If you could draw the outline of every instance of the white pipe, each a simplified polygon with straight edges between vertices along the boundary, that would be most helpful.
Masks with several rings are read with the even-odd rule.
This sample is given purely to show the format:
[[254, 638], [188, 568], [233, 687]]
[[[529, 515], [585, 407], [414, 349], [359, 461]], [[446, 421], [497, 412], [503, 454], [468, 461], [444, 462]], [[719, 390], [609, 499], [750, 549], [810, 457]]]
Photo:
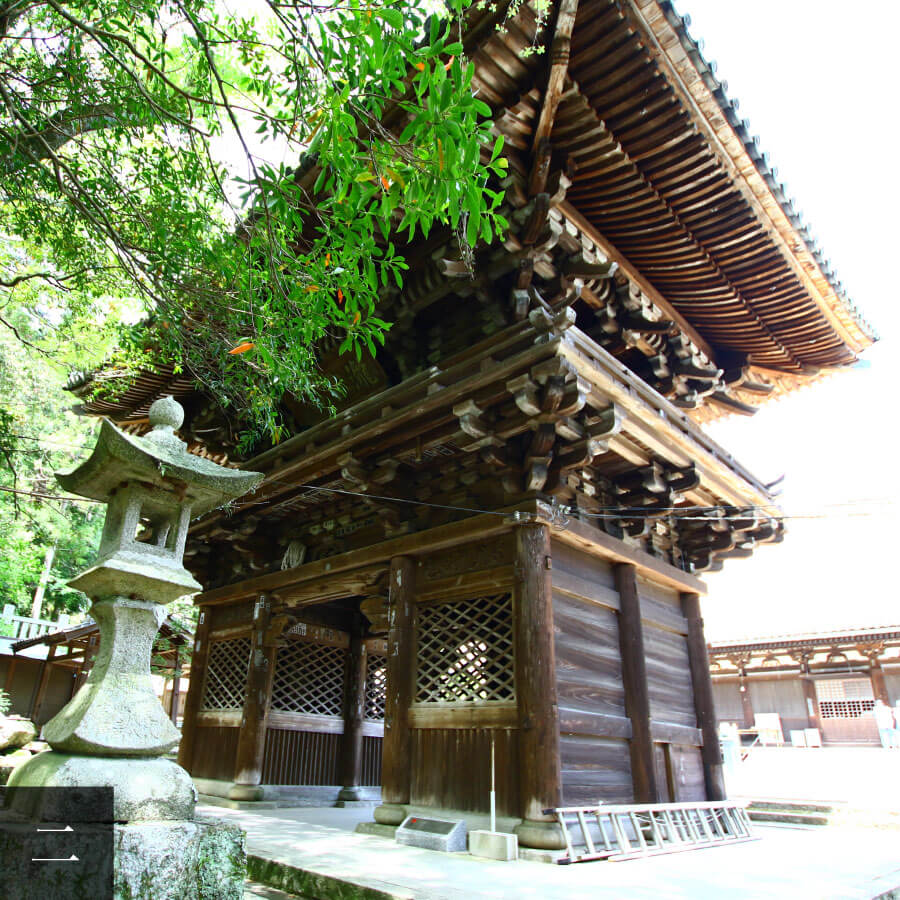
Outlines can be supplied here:
[[496, 804], [495, 781], [495, 740], [493, 732], [491, 738], [491, 780], [490, 803], [490, 829], [492, 833], [496, 833]]

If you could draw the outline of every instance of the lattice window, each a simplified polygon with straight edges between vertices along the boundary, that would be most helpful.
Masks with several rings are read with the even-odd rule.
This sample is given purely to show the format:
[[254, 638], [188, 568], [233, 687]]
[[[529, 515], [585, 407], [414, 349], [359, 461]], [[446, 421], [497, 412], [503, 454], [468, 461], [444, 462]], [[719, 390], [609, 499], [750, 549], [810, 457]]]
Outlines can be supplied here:
[[875, 704], [875, 700], [850, 699], [846, 700], [825, 700], [819, 702], [820, 715], [823, 719], [840, 718], [859, 718], [871, 714]]
[[511, 594], [501, 594], [472, 600], [448, 602], [420, 607], [417, 613], [417, 666], [416, 703], [443, 702], [509, 701], [515, 699], [514, 666]]
[[242, 710], [244, 705], [251, 644], [249, 636], [234, 639], [213, 641], [210, 645], [204, 694], [201, 709], [206, 710]]
[[271, 708], [274, 710], [314, 715], [343, 716], [344, 683], [346, 650], [340, 647], [300, 640], [290, 640], [278, 653], [273, 685]]
[[387, 658], [383, 655], [368, 653], [366, 661], [365, 705], [364, 718], [370, 720], [383, 720], [385, 715], [386, 679], [387, 672], [386, 668]]
[[819, 706], [820, 714], [823, 719], [842, 718], [860, 718], [871, 713], [875, 704], [870, 680], [862, 678], [845, 679], [834, 678], [817, 681], [815, 685]]

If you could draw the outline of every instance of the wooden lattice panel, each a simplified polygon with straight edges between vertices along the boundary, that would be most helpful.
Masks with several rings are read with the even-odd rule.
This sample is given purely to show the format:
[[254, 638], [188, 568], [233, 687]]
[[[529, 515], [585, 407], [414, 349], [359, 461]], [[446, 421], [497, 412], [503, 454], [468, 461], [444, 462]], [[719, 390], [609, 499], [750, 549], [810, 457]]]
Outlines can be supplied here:
[[470, 600], [441, 603], [420, 607], [417, 612], [417, 662], [416, 703], [498, 701], [515, 700], [514, 662], [511, 594], [501, 594]]
[[364, 717], [368, 720], [382, 721], [385, 716], [386, 678], [387, 671], [386, 666], [387, 660], [385, 655], [369, 653], [366, 660], [365, 705]]
[[274, 677], [271, 708], [275, 710], [313, 715], [343, 716], [344, 681], [346, 650], [341, 647], [301, 640], [290, 640], [278, 653]]
[[201, 708], [205, 710], [242, 710], [244, 705], [251, 644], [249, 636], [211, 642], [208, 656], [206, 680]]

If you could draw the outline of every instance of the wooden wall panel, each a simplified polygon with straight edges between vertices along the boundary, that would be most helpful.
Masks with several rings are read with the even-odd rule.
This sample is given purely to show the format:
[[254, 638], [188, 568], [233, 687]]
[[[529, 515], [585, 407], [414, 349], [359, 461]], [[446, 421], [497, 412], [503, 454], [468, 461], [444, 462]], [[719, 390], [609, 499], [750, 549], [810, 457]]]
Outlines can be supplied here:
[[645, 622], [644, 633], [648, 686], [652, 720], [692, 727], [696, 727], [697, 721], [694, 703], [686, 637], [652, 626]]
[[339, 785], [340, 742], [342, 738], [341, 734], [268, 728], [266, 734], [262, 780], [262, 784], [285, 785]]
[[237, 747], [239, 732], [239, 727], [209, 726], [197, 724], [193, 757], [190, 775], [197, 777], [230, 781], [234, 778]]
[[625, 715], [624, 695], [619, 648], [617, 616], [615, 612], [604, 607], [554, 591], [554, 622], [558, 699], [561, 718], [568, 711], [621, 716]]
[[743, 711], [738, 681], [718, 681], [713, 678], [713, 695], [718, 722], [733, 722], [743, 725]]
[[669, 750], [674, 791], [674, 802], [702, 801], [706, 799], [706, 795], [702, 760], [700, 748], [691, 746], [671, 744]]
[[491, 734], [495, 736], [497, 810], [500, 815], [520, 816], [519, 780], [518, 730], [458, 729], [414, 729], [411, 733], [411, 781], [410, 802], [414, 804], [480, 812], [489, 812]]
[[381, 782], [382, 754], [383, 741], [381, 737], [363, 736], [361, 786], [380, 786]]
[[563, 734], [560, 738], [561, 767], [563, 787], [563, 805], [592, 805], [601, 801], [607, 803], [625, 803], [633, 800], [630, 754], [627, 740], [603, 738], [594, 736]]
[[668, 757], [669, 756], [668, 745], [657, 742], [654, 746], [654, 761], [657, 787], [659, 794], [659, 801], [664, 803], [673, 802], [672, 792], [672, 786], [670, 783], [670, 775]]
[[568, 805], [633, 801], [629, 742], [632, 722], [626, 717], [618, 625], [619, 596], [616, 591], [612, 567], [603, 561], [568, 546], [554, 542], [552, 571], [557, 688], [560, 716], [560, 756], [563, 804]]

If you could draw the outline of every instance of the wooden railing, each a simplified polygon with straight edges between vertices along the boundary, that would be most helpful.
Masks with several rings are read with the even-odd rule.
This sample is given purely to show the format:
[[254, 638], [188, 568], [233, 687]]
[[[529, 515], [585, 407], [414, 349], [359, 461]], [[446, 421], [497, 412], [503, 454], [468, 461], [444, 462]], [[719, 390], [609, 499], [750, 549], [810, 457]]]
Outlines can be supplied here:
[[16, 641], [42, 636], [50, 632], [65, 628], [69, 621], [68, 615], [61, 614], [55, 622], [47, 620], [16, 615], [12, 604], [5, 604], [0, 619], [0, 637], [6, 637]]

